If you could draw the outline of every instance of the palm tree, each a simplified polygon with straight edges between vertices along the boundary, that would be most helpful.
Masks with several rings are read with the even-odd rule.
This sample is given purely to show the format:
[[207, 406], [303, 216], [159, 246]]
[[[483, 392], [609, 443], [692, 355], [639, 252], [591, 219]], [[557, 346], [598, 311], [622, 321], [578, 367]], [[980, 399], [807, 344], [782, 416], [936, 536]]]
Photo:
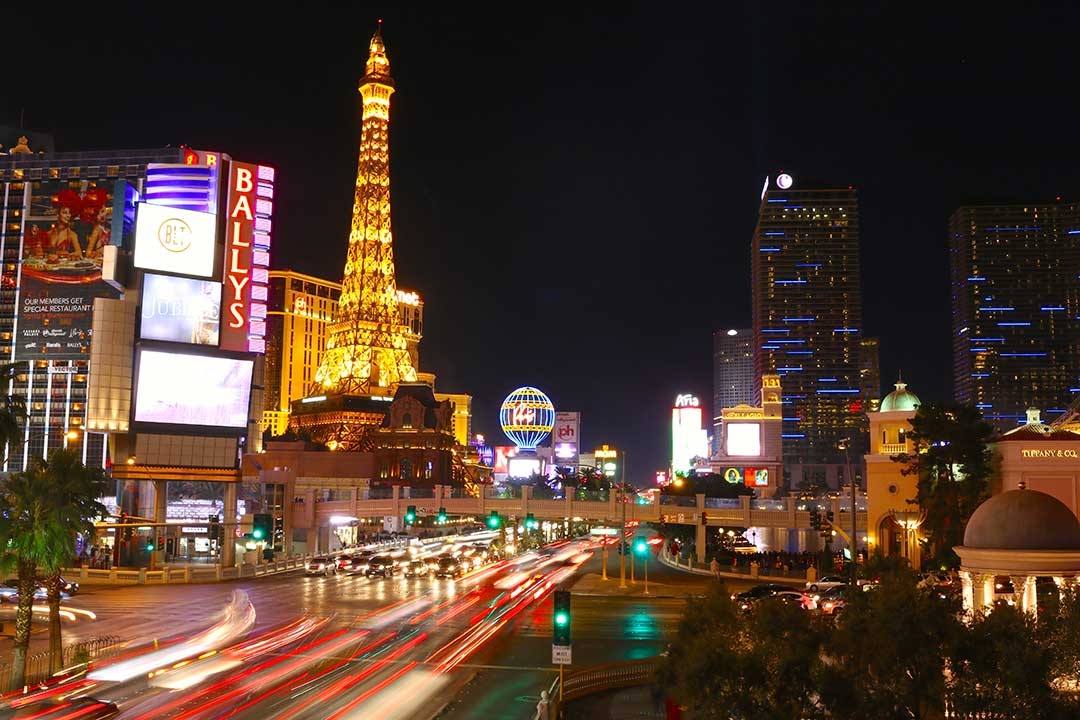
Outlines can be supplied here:
[[4, 453], [5, 461], [7, 449], [14, 444], [22, 445], [24, 440], [24, 430], [27, 413], [26, 401], [23, 396], [12, 393], [13, 382], [17, 374], [26, 370], [26, 362], [0, 364], [0, 448]]
[[51, 520], [60, 543], [49, 545], [50, 552], [44, 553], [37, 559], [38, 568], [45, 574], [49, 611], [50, 643], [50, 672], [62, 670], [62, 646], [60, 612], [61, 571], [73, 561], [76, 553], [76, 536], [81, 535], [91, 539], [95, 530], [94, 520], [107, 512], [107, 508], [97, 500], [105, 494], [106, 480], [104, 471], [99, 468], [90, 468], [84, 465], [73, 450], [57, 449], [51, 453], [47, 461], [37, 461], [31, 471], [42, 474], [45, 484], [50, 488], [49, 501]]
[[13, 660], [13, 686], [23, 685], [32, 624], [34, 594], [38, 572], [45, 572], [50, 614], [50, 672], [62, 669], [62, 642], [60, 622], [60, 571], [74, 558], [77, 533], [93, 533], [93, 519], [107, 511], [96, 499], [104, 493], [105, 479], [103, 470], [86, 468], [72, 450], [59, 449], [51, 453], [48, 461], [37, 459], [25, 472], [12, 474], [0, 481], [0, 547], [7, 548], [2, 562], [9, 570], [13, 565], [18, 574], [18, 599]]

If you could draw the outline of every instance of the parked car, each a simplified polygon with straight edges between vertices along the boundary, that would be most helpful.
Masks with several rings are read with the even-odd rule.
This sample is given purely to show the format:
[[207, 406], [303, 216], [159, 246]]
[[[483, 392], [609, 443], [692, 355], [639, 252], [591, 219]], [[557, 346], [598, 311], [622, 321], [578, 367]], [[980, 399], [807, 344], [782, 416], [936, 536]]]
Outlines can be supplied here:
[[394, 559], [387, 555], [373, 556], [369, 561], [367, 569], [365, 571], [365, 576], [370, 577], [374, 575], [379, 575], [383, 577], [392, 577], [396, 569], [396, 563]]
[[430, 570], [428, 562], [421, 559], [413, 559], [406, 564], [403, 572], [406, 577], [418, 577], [427, 576]]
[[331, 576], [336, 575], [339, 569], [337, 559], [330, 556], [325, 555], [321, 556], [316, 556], [310, 559], [305, 566], [305, 573], [311, 575], [320, 575]]
[[844, 585], [848, 584], [849, 579], [843, 576], [837, 575], [825, 575], [815, 580], [806, 582], [805, 589], [813, 594], [840, 585]]

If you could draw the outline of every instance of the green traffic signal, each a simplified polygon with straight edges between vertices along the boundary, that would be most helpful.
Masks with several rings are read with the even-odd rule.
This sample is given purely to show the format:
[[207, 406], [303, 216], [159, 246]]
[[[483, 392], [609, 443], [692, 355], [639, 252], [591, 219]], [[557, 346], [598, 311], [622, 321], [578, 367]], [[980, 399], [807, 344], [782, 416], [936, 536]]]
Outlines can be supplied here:
[[525, 520], [525, 528], [528, 530], [536, 529], [539, 527], [539, 523], [535, 518], [533, 513], [528, 513]]
[[146, 550], [152, 553], [155, 549], [155, 544], [153, 540], [151, 539], [147, 539], [146, 544]]
[[253, 514], [252, 529], [251, 536], [253, 540], [259, 541], [268, 539], [272, 531], [273, 519], [273, 515], [266, 513]]
[[487, 520], [487, 524], [490, 529], [497, 529], [501, 526], [502, 520], [497, 511], [492, 510]]
[[444, 507], [440, 507], [438, 513], [437, 518], [437, 522], [441, 524], [447, 522], [447, 513]]
[[570, 626], [571, 622], [570, 607], [571, 595], [569, 591], [557, 590], [554, 593], [553, 628], [553, 644], [560, 646], [570, 646]]
[[416, 506], [410, 504], [407, 508], [406, 513], [404, 519], [406, 524], [409, 525], [414, 524], [416, 520]]
[[638, 539], [634, 544], [634, 552], [640, 555], [646, 554], [647, 550], [647, 543], [642, 539]]

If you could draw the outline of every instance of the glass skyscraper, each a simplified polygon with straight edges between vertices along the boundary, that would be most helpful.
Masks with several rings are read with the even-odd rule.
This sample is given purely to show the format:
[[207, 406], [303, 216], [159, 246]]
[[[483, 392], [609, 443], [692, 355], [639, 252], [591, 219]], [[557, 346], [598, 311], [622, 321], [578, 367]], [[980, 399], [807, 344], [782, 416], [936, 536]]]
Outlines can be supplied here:
[[1048, 422], [1065, 410], [1080, 390], [1080, 203], [965, 206], [955, 211], [950, 220], [950, 254], [954, 395], [956, 402], [974, 404], [991, 424], [1003, 432], [1025, 422], [1027, 407], [1039, 409], [1043, 420]]
[[713, 340], [713, 432], [711, 453], [715, 456], [720, 453], [722, 446], [722, 409], [733, 407], [739, 404], [755, 405], [758, 401], [758, 388], [754, 374], [753, 334], [750, 329], [730, 329], [714, 331]]
[[752, 277], [753, 327], [756, 385], [764, 374], [781, 375], [783, 412], [782, 434], [785, 465], [792, 472], [794, 485], [811, 477], [797, 466], [832, 465], [835, 469], [820, 468], [820, 479], [832, 482], [845, 460], [839, 441], [857, 436], [869, 401], [877, 394], [879, 379], [865, 376], [868, 369], [875, 371], [878, 363], [867, 361], [862, 326], [858, 203], [855, 189], [814, 185], [782, 174], [768, 180], [763, 190], [752, 247]]

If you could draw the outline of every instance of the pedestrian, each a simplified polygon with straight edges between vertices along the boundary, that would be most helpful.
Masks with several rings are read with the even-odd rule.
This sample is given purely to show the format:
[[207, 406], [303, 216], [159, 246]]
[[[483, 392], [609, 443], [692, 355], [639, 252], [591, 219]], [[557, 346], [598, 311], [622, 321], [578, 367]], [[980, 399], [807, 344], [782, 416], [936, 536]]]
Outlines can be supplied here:
[[715, 554], [710, 563], [710, 570], [715, 579], [719, 579], [720, 575], [720, 565]]
[[539, 701], [537, 705], [537, 716], [538, 720], [549, 720], [549, 699], [547, 690], [542, 690], [541, 692]]

